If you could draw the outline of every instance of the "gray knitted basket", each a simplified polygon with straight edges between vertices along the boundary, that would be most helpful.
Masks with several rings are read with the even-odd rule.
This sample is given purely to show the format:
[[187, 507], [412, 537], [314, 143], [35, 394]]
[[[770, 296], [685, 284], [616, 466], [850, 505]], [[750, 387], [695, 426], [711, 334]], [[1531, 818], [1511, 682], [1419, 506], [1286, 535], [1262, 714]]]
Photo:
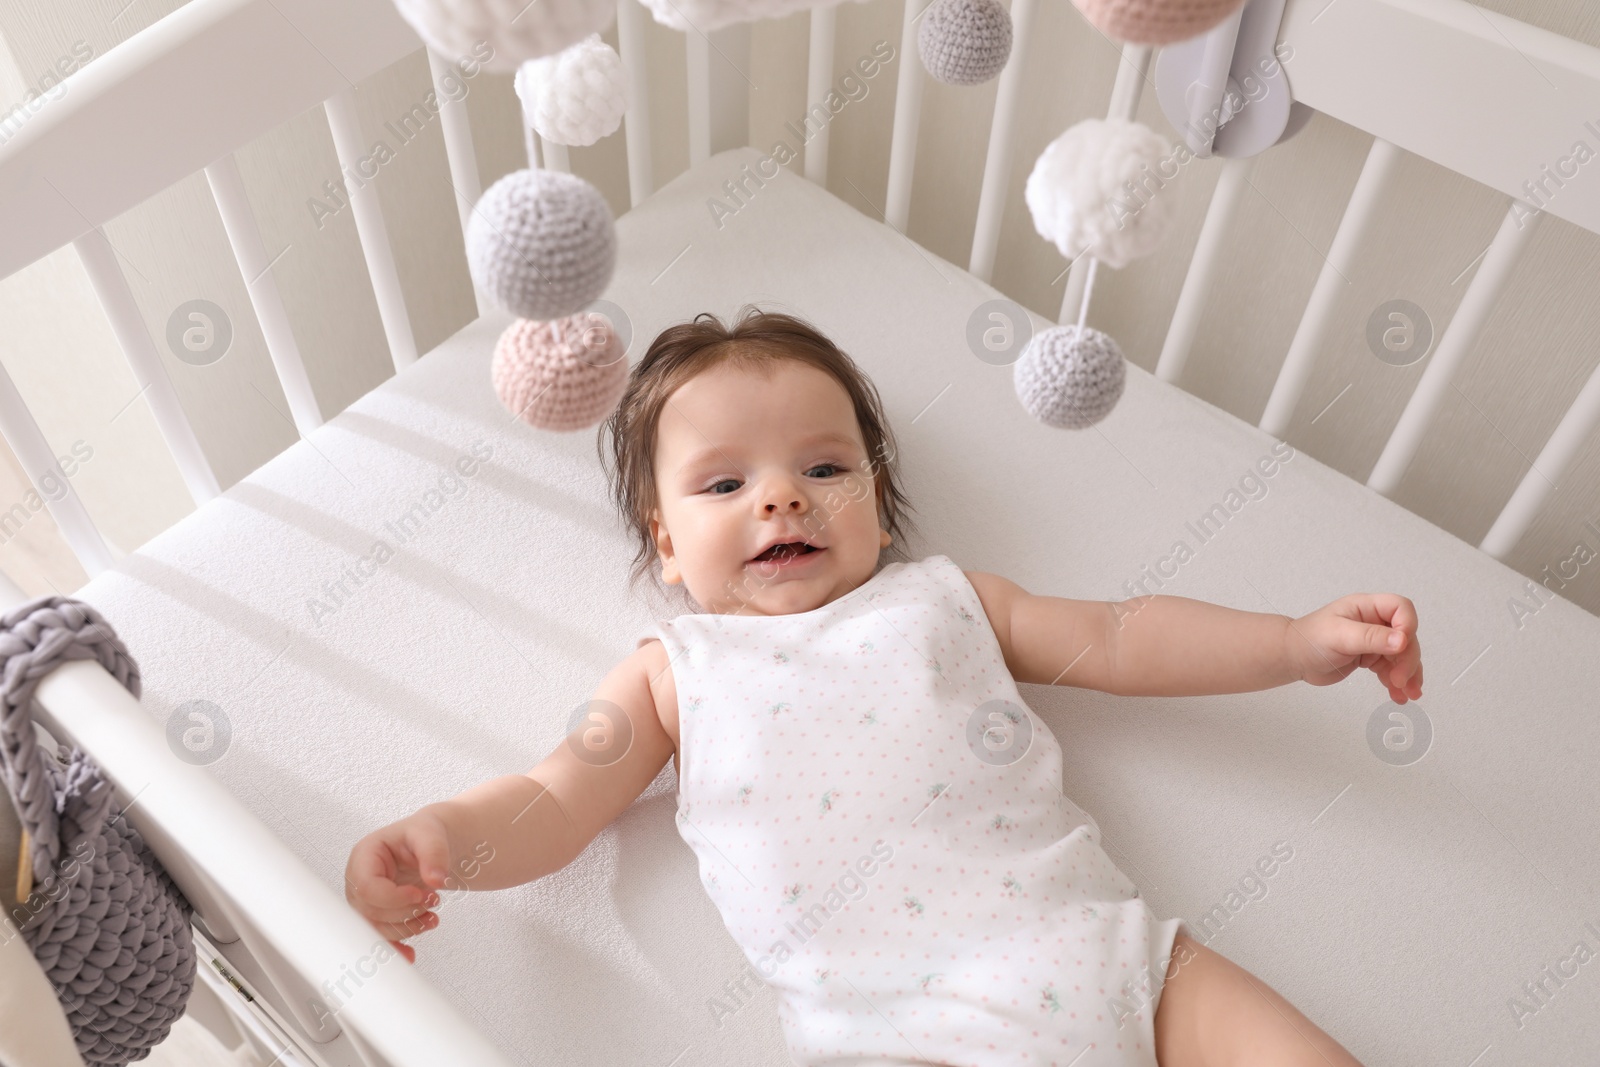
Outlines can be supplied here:
[[95, 659], [137, 698], [141, 690], [138, 667], [108, 623], [93, 607], [67, 597], [47, 596], [31, 600], [0, 617], [0, 771], [29, 837], [35, 890], [14, 917], [27, 944], [56, 991], [85, 1064], [120, 1066], [145, 1057], [184, 1012], [193, 986], [196, 958], [189, 924], [193, 910], [134, 828], [112, 810], [114, 788], [87, 755], [75, 747], [65, 761], [39, 744], [31, 713], [32, 696], [40, 680], [64, 660]]

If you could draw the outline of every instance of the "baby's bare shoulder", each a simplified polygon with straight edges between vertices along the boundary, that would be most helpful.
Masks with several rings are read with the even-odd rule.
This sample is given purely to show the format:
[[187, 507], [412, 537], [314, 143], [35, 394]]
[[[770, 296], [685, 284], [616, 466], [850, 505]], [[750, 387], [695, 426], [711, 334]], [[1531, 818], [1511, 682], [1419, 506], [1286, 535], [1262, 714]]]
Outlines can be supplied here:
[[649, 689], [653, 697], [657, 714], [663, 728], [672, 740], [676, 749], [678, 741], [677, 697], [674, 678], [667, 649], [660, 639], [651, 637], [643, 639], [629, 659], [634, 662], [643, 673]]
[[1011, 610], [1019, 599], [1029, 596], [1026, 590], [1014, 582], [1000, 575], [976, 571], [962, 571], [975, 591], [992, 627], [1004, 648], [1009, 645]]

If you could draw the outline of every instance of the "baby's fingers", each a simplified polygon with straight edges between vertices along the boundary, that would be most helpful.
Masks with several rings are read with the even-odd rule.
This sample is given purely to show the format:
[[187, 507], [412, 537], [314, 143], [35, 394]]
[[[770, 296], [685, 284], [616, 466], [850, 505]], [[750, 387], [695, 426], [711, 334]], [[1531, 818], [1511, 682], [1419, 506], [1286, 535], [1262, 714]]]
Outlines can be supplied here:
[[364, 906], [359, 909], [363, 915], [372, 920], [396, 924], [418, 919], [432, 914], [430, 908], [438, 903], [436, 896], [425, 904], [414, 904], [396, 908], [379, 908], [371, 906]]
[[352, 852], [347, 879], [347, 896], [354, 905], [379, 909], [390, 909], [418, 904], [426, 893], [414, 886], [402, 886], [395, 881], [395, 867], [384, 843], [374, 843], [359, 846]]
[[1409, 644], [1401, 655], [1396, 658], [1395, 673], [1397, 677], [1397, 684], [1414, 699], [1420, 699], [1422, 683], [1422, 668], [1420, 644], [1413, 634]]
[[438, 916], [431, 912], [424, 912], [416, 917], [394, 922], [381, 921], [369, 918], [369, 923], [383, 936], [392, 940], [405, 940], [436, 928], [439, 924]]

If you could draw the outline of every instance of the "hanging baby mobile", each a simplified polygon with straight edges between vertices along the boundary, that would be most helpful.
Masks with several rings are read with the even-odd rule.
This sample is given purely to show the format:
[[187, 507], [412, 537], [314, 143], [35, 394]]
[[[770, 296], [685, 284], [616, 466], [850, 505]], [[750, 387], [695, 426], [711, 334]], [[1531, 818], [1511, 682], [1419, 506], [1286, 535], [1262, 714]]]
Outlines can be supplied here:
[[431, 50], [452, 61], [472, 59], [491, 71], [513, 72], [525, 61], [553, 54], [612, 24], [617, 0], [540, 0], [535, 4], [508, 3], [503, 0], [394, 0], [398, 11]]
[[1149, 180], [1173, 150], [1165, 138], [1141, 123], [1125, 119], [1084, 119], [1047, 145], [1025, 183], [1024, 197], [1037, 231], [1071, 261], [1091, 254], [1078, 323], [1053, 327], [1034, 336], [1013, 367], [1014, 386], [1024, 408], [1047, 425], [1078, 430], [1104, 419], [1121, 396], [1127, 370], [1120, 346], [1109, 335], [1084, 325], [1099, 262], [1116, 269], [1153, 250], [1170, 228], [1171, 196], [1149, 195]]
[[466, 237], [469, 268], [475, 284], [490, 300], [519, 318], [501, 334], [493, 355], [491, 373], [496, 394], [508, 410], [536, 428], [558, 431], [576, 430], [599, 422], [619, 400], [629, 374], [625, 353], [613, 327], [602, 314], [582, 310], [601, 296], [613, 275], [617, 245], [613, 218], [605, 199], [593, 185], [572, 174], [524, 168], [495, 181], [474, 208]]
[[1091, 24], [1114, 40], [1139, 44], [1165, 45], [1191, 38], [1210, 30], [1242, 6], [1245, 0], [1073, 0], [1074, 4]]
[[937, 0], [921, 17], [918, 33], [918, 51], [924, 67], [933, 78], [947, 84], [962, 86], [978, 85], [993, 78], [1004, 68], [1011, 51], [1013, 28], [1009, 12], [996, 0]]
[[[524, 61], [550, 55], [610, 26], [616, 15], [616, 0], [538, 0], [537, 4], [501, 0], [394, 0], [398, 11], [430, 48], [451, 61], [471, 56], [490, 70], [512, 72]], [[764, 19], [778, 19], [803, 10], [836, 5], [840, 0], [641, 0], [656, 22], [685, 33], [705, 34], [730, 25]]]

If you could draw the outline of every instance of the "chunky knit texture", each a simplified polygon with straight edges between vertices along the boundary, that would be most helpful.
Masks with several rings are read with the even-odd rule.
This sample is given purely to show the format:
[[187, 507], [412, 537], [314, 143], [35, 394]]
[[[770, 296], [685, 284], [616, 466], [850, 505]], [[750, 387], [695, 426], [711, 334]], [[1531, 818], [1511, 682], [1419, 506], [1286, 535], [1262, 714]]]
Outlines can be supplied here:
[[1165, 45], [1188, 39], [1208, 31], [1241, 6], [1245, 0], [1072, 0], [1088, 21], [1108, 36], [1117, 40], [1142, 44]]
[[191, 907], [135, 830], [114, 811], [114, 786], [87, 755], [75, 747], [65, 761], [41, 745], [32, 720], [31, 700], [39, 682], [62, 661], [95, 659], [136, 698], [142, 690], [138, 668], [106, 620], [92, 606], [64, 597], [47, 595], [22, 604], [0, 617], [0, 769], [30, 840], [34, 888], [18, 918], [22, 936], [59, 996], [81, 1057], [88, 1065], [123, 1065], [145, 1057], [184, 1012], [193, 986], [196, 960], [190, 927]]
[[595, 311], [544, 322], [520, 319], [502, 333], [493, 355], [491, 371], [495, 392], [506, 409], [538, 429], [567, 432], [595, 425], [611, 411], [622, 395], [630, 370], [619, 338], [604, 316]]
[[1115, 340], [1101, 331], [1086, 327], [1080, 335], [1076, 324], [1058, 326], [1035, 335], [1013, 368], [1015, 390], [1024, 408], [1041, 421], [1056, 428], [1081, 429], [1101, 420], [1110, 412], [1123, 392], [1126, 375], [1124, 356]]
[[506, 175], [492, 185], [474, 207], [466, 236], [469, 268], [475, 284], [499, 306], [521, 318], [547, 320], [574, 314], [601, 296], [612, 278], [617, 250], [614, 219], [604, 198], [594, 186], [573, 174], [525, 168]]
[[602, 41], [599, 34], [593, 34], [554, 56], [530, 61], [519, 67], [514, 86], [531, 125], [545, 139], [565, 146], [588, 146], [617, 130], [627, 109], [626, 77], [618, 53]]
[[[1118, 268], [1156, 248], [1168, 230], [1177, 193], [1169, 184], [1174, 175], [1171, 144], [1144, 124], [1122, 119], [1087, 119], [1074, 125], [1044, 148], [1027, 180], [1024, 192], [1037, 232], [1052, 243], [1071, 261], [1088, 250], [1105, 265]], [[1169, 174], [1161, 177], [1164, 164]]]
[[925, 68], [936, 80], [949, 84], [967, 86], [983, 83], [998, 75], [1006, 64], [1012, 45], [1013, 27], [1009, 12], [996, 0], [939, 0], [922, 17], [918, 33], [918, 51]]
[[480, 62], [486, 69], [510, 73], [525, 61], [556, 53], [590, 34], [604, 30], [614, 21], [616, 0], [540, 0], [532, 5], [525, 0], [395, 0], [398, 11], [431, 49], [450, 60], [466, 59]]

